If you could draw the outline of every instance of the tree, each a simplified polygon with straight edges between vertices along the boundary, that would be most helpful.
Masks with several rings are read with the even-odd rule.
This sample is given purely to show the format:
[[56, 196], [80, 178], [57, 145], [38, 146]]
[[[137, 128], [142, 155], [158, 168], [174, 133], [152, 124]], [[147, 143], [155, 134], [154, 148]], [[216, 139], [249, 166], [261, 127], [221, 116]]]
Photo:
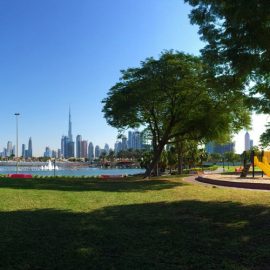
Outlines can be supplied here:
[[106, 156], [106, 152], [104, 151], [102, 152], [101, 153], [99, 159], [101, 162], [102, 160], [102, 165], [106, 164], [105, 163]]
[[207, 73], [208, 67], [204, 65], [200, 58], [182, 53], [170, 51], [167, 51], [162, 53], [159, 59], [149, 58], [142, 62], [140, 68], [131, 68], [122, 71], [122, 79], [109, 90], [108, 97], [102, 101], [104, 104], [103, 111], [108, 124], [120, 130], [142, 126], [146, 127], [152, 136], [153, 156], [150, 164], [146, 171], [146, 176], [149, 176], [157, 164], [165, 144], [178, 138], [184, 138], [186, 137], [198, 140], [205, 138], [210, 139], [215, 138], [224, 133], [229, 133], [233, 130], [238, 130], [248, 124], [249, 118], [247, 112], [244, 108], [240, 97], [236, 100], [230, 100], [229, 96], [220, 95], [220, 93], [207, 82], [210, 81]]
[[232, 164], [234, 167], [234, 163], [238, 161], [240, 161], [240, 159], [239, 155], [238, 155], [233, 152], [225, 152], [224, 155], [225, 160], [229, 163], [233, 163]]
[[45, 162], [46, 162], [51, 159], [48, 157], [38, 157], [38, 161]]
[[159, 175], [159, 172], [165, 172], [165, 171], [167, 167], [168, 162], [167, 151], [163, 150], [160, 156], [160, 157], [157, 168], [157, 175]]
[[150, 166], [153, 154], [151, 151], [145, 151], [142, 155], [140, 161], [140, 165], [141, 167], [146, 169]]
[[170, 172], [171, 174], [172, 167], [176, 165], [177, 161], [176, 151], [175, 147], [170, 147], [168, 151], [167, 152], [167, 163], [169, 167]]
[[[231, 88], [241, 88], [245, 90], [247, 86], [254, 85], [250, 88], [250, 92], [253, 96], [258, 93], [261, 95], [249, 100], [251, 105], [262, 111], [266, 112], [270, 111], [269, 99], [270, 99], [270, 42], [270, 5], [268, 0], [218, 0], [184, 0], [194, 7], [190, 15], [191, 23], [199, 25], [199, 33], [203, 41], [207, 43], [201, 51], [204, 58], [213, 68], [215, 76], [227, 81]], [[251, 81], [256, 82], [256, 84], [250, 84]]]
[[[208, 154], [204, 151], [206, 150], [199, 148], [200, 144], [199, 141], [197, 141], [190, 139], [184, 139], [178, 138], [175, 142], [175, 146], [170, 148], [170, 150], [167, 155], [169, 161], [169, 159], [171, 153], [172, 163], [171, 165], [177, 165], [178, 173], [179, 174], [183, 174], [185, 166], [186, 167], [195, 167], [199, 162], [202, 166], [202, 161], [206, 161]], [[171, 150], [174, 152], [170, 153]]]
[[265, 132], [262, 133], [260, 137], [260, 142], [262, 147], [267, 148], [265, 147], [269, 147], [270, 143], [270, 124], [269, 122], [266, 126], [266, 128]]
[[107, 156], [111, 163], [114, 161], [114, 157], [115, 157], [114, 151], [110, 149], [110, 150]]
[[214, 163], [220, 162], [222, 159], [222, 155], [219, 153], [211, 153], [209, 157], [209, 160]]
[[196, 141], [189, 139], [177, 138], [176, 141], [175, 145], [177, 154], [177, 164], [178, 174], [183, 174], [183, 170], [185, 165], [188, 165], [188, 167], [194, 167], [195, 164], [197, 160], [198, 148], [198, 141]]
[[201, 148], [199, 149], [198, 150], [198, 156], [200, 163], [201, 167], [203, 167], [203, 162], [207, 161], [208, 157], [208, 153], [204, 150], [206, 149]]

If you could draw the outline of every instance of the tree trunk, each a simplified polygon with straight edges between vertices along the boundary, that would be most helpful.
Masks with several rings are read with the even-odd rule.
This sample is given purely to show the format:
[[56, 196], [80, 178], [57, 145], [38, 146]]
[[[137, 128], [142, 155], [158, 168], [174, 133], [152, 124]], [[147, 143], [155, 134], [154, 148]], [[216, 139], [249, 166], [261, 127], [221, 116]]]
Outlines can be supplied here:
[[153, 142], [154, 154], [153, 159], [149, 166], [146, 170], [144, 177], [145, 178], [150, 176], [153, 169], [156, 168], [157, 165], [160, 159], [160, 157], [165, 145], [168, 141], [168, 138], [170, 133], [173, 126], [173, 119], [171, 119], [170, 123], [166, 129], [166, 130], [163, 135], [161, 140], [158, 140], [155, 133], [152, 134], [154, 139]]
[[148, 168], [146, 169], [145, 173], [144, 178], [149, 177], [151, 176], [151, 172], [156, 168], [162, 152], [165, 144], [163, 143], [161, 144], [159, 144], [155, 152], [154, 153], [153, 159]]
[[183, 146], [181, 142], [177, 142], [177, 152], [178, 168], [178, 174], [183, 174]]

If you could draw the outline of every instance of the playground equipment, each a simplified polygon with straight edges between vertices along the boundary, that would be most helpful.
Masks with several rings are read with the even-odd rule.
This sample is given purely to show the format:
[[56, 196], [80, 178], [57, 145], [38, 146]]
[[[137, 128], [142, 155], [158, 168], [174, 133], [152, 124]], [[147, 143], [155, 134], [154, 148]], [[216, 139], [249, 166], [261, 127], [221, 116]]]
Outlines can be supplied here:
[[251, 165], [251, 163], [247, 163], [249, 164], [244, 165], [244, 167], [242, 171], [241, 172], [240, 178], [241, 177], [247, 177], [247, 175], [250, 169]]
[[270, 177], [270, 166], [269, 166], [267, 158], [264, 156], [263, 155], [262, 162], [260, 162], [257, 156], [254, 156], [254, 165], [259, 167], [266, 175]]
[[255, 166], [259, 167], [262, 171], [263, 172], [262, 175], [263, 177], [263, 173], [270, 177], [270, 164], [269, 166], [270, 160], [270, 151], [262, 151], [262, 152], [259, 159], [259, 157], [255, 155], [254, 151], [252, 151], [251, 154], [249, 162], [247, 162], [246, 155], [245, 151], [244, 154], [244, 168], [241, 173], [241, 177], [246, 177], [249, 171], [251, 166], [252, 166], [252, 174], [254, 178], [255, 172]]

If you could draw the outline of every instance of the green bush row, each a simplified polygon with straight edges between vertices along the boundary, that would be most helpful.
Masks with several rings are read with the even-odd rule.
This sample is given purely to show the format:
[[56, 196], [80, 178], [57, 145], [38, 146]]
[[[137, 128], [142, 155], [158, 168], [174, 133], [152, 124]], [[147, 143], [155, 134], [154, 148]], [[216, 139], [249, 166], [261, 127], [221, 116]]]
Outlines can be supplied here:
[[205, 170], [213, 171], [218, 169], [218, 166], [213, 166], [205, 168], [198, 167], [187, 169], [182, 170], [185, 172], [183, 173], [187, 173], [201, 171], [207, 169]]

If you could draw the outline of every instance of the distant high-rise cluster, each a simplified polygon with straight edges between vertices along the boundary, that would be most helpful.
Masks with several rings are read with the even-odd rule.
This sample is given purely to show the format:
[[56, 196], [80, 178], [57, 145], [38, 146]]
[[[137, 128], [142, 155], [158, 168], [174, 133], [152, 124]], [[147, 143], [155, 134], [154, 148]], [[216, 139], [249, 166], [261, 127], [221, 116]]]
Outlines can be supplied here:
[[[61, 158], [68, 159], [70, 158], [87, 159], [90, 161], [101, 158], [112, 153], [116, 154], [121, 151], [124, 151], [130, 149], [136, 150], [143, 149], [149, 149], [151, 146], [143, 142], [142, 133], [136, 130], [128, 132], [128, 137], [122, 136], [121, 140], [116, 142], [114, 150], [105, 142], [103, 149], [98, 145], [94, 145], [93, 143], [83, 139], [81, 135], [77, 135], [75, 143], [73, 140], [72, 128], [71, 111], [69, 107], [68, 126], [68, 135], [63, 135], [61, 139], [61, 145], [60, 149], [54, 150], [47, 146], [46, 146], [44, 151], [43, 156], [47, 158]], [[25, 159], [32, 158], [33, 156], [32, 139], [30, 136], [28, 144], [23, 143], [21, 147], [21, 156]], [[0, 157], [14, 157], [16, 152], [15, 151], [15, 147], [10, 140], [7, 143], [7, 147], [3, 149], [3, 152], [0, 152]]]
[[106, 143], [103, 150], [97, 144], [94, 148], [94, 146], [92, 142], [89, 143], [89, 145], [87, 140], [83, 140], [82, 135], [77, 135], [76, 138], [76, 142], [73, 141], [72, 129], [71, 112], [69, 108], [68, 134], [69, 135], [63, 135], [61, 139], [61, 149], [58, 149], [58, 151], [51, 150], [49, 147], [46, 147], [44, 154], [45, 157], [50, 157], [63, 158], [67, 159], [69, 158], [88, 159], [92, 161], [96, 158], [100, 157], [102, 153], [104, 153], [108, 154], [110, 150], [109, 145]]
[[33, 156], [32, 142], [32, 138], [30, 136], [28, 143], [28, 149], [27, 149], [25, 144], [22, 144], [22, 151], [21, 156], [24, 158], [32, 158]]
[[142, 140], [141, 133], [138, 131], [129, 131], [128, 134], [128, 142], [127, 142], [129, 150], [130, 149], [141, 149], [142, 147]]
[[223, 154], [227, 152], [235, 152], [235, 144], [236, 143], [232, 142], [225, 144], [219, 144], [212, 142], [210, 142], [206, 144], [205, 148], [206, 152], [210, 154], [215, 153]]
[[61, 151], [59, 148], [56, 152], [56, 150], [50, 150], [52, 149], [48, 146], [46, 146], [44, 154], [44, 157], [51, 158], [60, 158], [61, 156], [60, 150]]
[[44, 154], [44, 157], [48, 157], [48, 158], [52, 157], [52, 151], [49, 146], [46, 146]]
[[76, 157], [79, 158], [88, 158], [88, 141], [86, 140], [82, 140], [82, 136], [81, 135], [77, 135], [76, 140]]
[[253, 148], [253, 141], [250, 137], [250, 135], [247, 131], [245, 134], [245, 151], [247, 151]]
[[3, 152], [0, 153], [0, 156], [3, 157], [10, 157], [14, 155], [15, 155], [15, 146], [13, 146], [11, 141], [8, 141], [7, 143], [7, 147], [5, 148], [3, 148]]
[[141, 132], [137, 131], [129, 131], [128, 134], [128, 139], [126, 136], [122, 136], [122, 137], [121, 141], [117, 141], [115, 144], [115, 153], [117, 153], [121, 151], [124, 151], [128, 149], [143, 149], [142, 136]]
[[[0, 152], [0, 156], [3, 157], [10, 157], [15, 156], [16, 152], [16, 146], [11, 143], [13, 142], [9, 141], [7, 143], [7, 147], [3, 149], [3, 152]], [[32, 139], [30, 136], [28, 143], [28, 149], [26, 149], [26, 145], [24, 144], [22, 144], [22, 151], [21, 156], [24, 158], [32, 158], [32, 152], [33, 154], [32, 145]]]

